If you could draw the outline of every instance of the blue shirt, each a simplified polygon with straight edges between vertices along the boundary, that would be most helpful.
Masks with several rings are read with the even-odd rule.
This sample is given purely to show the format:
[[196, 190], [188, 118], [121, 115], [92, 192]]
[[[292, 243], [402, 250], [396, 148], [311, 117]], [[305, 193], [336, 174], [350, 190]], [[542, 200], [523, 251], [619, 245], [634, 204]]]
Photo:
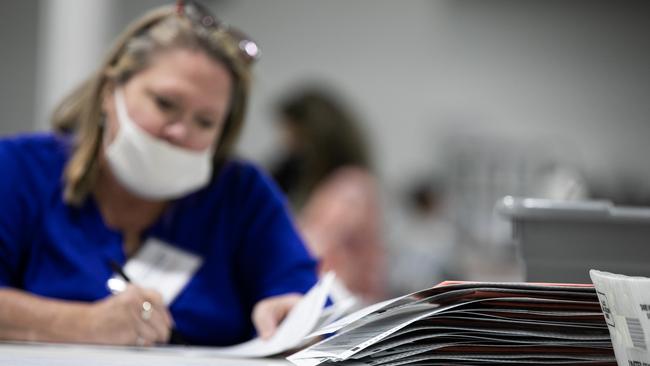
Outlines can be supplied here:
[[[284, 199], [269, 178], [252, 165], [242, 162], [228, 162], [206, 188], [173, 202], [157, 222], [144, 233], [143, 237], [154, 237], [202, 257], [203, 263], [189, 283], [169, 307], [178, 330], [190, 343], [206, 345], [228, 345], [245, 341], [255, 334], [250, 318], [253, 306], [259, 299], [290, 292], [306, 292], [316, 281], [316, 263], [308, 254], [292, 223]], [[25, 135], [0, 139], [0, 287], [8, 286], [51, 298], [84, 301], [96, 301], [109, 295], [106, 282], [114, 274], [109, 264], [111, 260], [122, 264], [126, 261], [121, 234], [106, 225], [91, 195], [80, 208], [68, 205], [63, 201], [63, 170], [71, 152], [69, 138], [46, 133]]]

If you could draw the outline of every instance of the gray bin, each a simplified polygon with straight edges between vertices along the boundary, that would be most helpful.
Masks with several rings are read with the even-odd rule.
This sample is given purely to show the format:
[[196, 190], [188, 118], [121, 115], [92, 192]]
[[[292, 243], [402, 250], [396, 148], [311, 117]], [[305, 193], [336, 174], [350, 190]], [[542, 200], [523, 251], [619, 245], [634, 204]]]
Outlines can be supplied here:
[[539, 199], [505, 197], [496, 205], [497, 212], [509, 218], [512, 222], [513, 236], [525, 265], [527, 281], [591, 283], [588, 271], [594, 269], [628, 275], [636, 275], [650, 277], [650, 209], [642, 208], [617, 207], [606, 201], [584, 201], [576, 202]]

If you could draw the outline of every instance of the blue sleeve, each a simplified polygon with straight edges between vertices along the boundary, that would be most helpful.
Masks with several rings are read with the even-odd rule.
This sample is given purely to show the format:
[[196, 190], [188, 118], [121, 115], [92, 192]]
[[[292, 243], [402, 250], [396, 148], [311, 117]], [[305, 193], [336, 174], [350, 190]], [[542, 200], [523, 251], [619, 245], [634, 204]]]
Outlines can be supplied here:
[[10, 286], [15, 287], [20, 287], [19, 269], [27, 243], [29, 230], [27, 230], [30, 215], [29, 202], [30, 197], [26, 193], [26, 189], [30, 184], [24, 180], [25, 170], [24, 161], [19, 149], [13, 141], [7, 140], [0, 140], [0, 261], [0, 287]]
[[305, 293], [317, 282], [316, 262], [309, 254], [292, 221], [285, 200], [278, 189], [268, 176], [249, 166], [242, 169], [249, 169], [243, 175], [242, 184], [245, 200], [243, 204], [245, 214], [244, 221], [244, 242], [237, 255], [238, 267], [244, 279], [244, 286], [252, 305], [263, 298], [293, 292]]

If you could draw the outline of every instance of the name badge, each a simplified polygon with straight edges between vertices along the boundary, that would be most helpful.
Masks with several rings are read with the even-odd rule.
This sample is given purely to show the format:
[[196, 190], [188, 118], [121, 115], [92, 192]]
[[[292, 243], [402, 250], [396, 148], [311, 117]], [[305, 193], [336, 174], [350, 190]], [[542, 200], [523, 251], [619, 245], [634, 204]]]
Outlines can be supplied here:
[[149, 238], [135, 255], [127, 261], [124, 267], [124, 271], [129, 277], [133, 283], [141, 287], [156, 290], [161, 294], [165, 304], [170, 305], [191, 279], [202, 263], [202, 258], [196, 255], [183, 250], [155, 238]]

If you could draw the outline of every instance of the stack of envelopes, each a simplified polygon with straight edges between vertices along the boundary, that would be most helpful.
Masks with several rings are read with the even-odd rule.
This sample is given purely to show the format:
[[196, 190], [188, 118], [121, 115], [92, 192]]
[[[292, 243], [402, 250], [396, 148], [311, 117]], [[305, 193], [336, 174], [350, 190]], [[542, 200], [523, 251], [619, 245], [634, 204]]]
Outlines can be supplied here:
[[312, 366], [322, 364], [387, 366], [414, 365], [617, 365], [608, 330], [595, 290], [591, 285], [571, 284], [492, 283], [444, 282], [438, 286], [384, 302], [361, 310], [312, 335], [335, 333], [324, 340], [289, 357], [290, 361], [299, 366]]

